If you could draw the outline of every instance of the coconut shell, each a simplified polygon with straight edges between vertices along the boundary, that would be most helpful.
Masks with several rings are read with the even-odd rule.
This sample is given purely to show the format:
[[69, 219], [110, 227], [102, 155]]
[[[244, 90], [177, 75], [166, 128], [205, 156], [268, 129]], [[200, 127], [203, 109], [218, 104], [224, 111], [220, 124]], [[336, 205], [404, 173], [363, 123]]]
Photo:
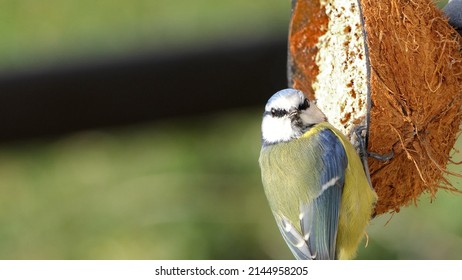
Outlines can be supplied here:
[[445, 178], [448, 173], [445, 167], [450, 160], [450, 154], [458, 135], [462, 118], [462, 64], [461, 37], [449, 24], [443, 13], [429, 0], [386, 0], [382, 1], [362, 0], [358, 1], [324, 0], [295, 0], [293, 6], [289, 37], [289, 86], [302, 90], [312, 99], [316, 99], [329, 121], [346, 135], [357, 148], [359, 143], [356, 138], [357, 127], [366, 127], [366, 132], [362, 136], [369, 152], [387, 154], [393, 151], [395, 155], [389, 160], [379, 160], [369, 156], [368, 162], [372, 185], [379, 197], [375, 211], [376, 215], [392, 211], [398, 212], [400, 208], [414, 202], [424, 191], [434, 196], [439, 188], [456, 191]]

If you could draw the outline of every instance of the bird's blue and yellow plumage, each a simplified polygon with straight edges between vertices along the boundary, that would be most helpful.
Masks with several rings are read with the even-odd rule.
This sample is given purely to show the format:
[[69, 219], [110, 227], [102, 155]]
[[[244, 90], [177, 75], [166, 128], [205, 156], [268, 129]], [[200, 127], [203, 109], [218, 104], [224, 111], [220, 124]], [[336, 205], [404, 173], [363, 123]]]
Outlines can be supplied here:
[[[281, 233], [295, 257], [299, 259], [349, 259], [354, 257], [359, 243], [365, 234], [365, 228], [371, 217], [373, 207], [377, 196], [370, 186], [361, 161], [356, 151], [344, 135], [323, 119], [318, 117], [310, 118], [314, 113], [315, 117], [318, 110], [313, 103], [306, 110], [300, 109], [300, 104], [294, 104], [294, 109], [288, 108], [287, 102], [279, 102], [279, 110], [286, 111], [292, 128], [295, 132], [290, 139], [282, 137], [281, 141], [268, 141], [263, 133], [263, 144], [259, 160], [264, 190]], [[281, 94], [281, 98], [291, 98], [288, 104], [296, 102], [299, 97], [299, 103], [304, 102], [300, 92], [296, 93], [287, 90]], [[276, 122], [285, 123], [283, 118], [274, 114], [267, 117]], [[277, 105], [267, 104], [267, 110], [275, 112], [273, 107], [278, 107], [277, 102], [272, 101]], [[270, 125], [263, 123], [263, 130], [272, 129]]]

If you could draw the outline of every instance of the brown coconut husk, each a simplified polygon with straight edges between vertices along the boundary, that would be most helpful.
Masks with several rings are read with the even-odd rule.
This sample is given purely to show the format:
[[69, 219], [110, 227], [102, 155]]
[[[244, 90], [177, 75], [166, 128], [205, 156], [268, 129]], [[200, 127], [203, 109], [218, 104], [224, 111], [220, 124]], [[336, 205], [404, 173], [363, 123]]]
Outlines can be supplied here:
[[[368, 74], [357, 79], [368, 79], [368, 94], [360, 92], [353, 97], [370, 104], [369, 114], [361, 119], [368, 127], [368, 150], [380, 154], [386, 154], [393, 150], [394, 154], [392, 160], [386, 161], [369, 158], [369, 168], [373, 186], [379, 197], [375, 212], [379, 214], [392, 211], [396, 211], [412, 202], [416, 203], [418, 197], [425, 191], [433, 197], [439, 188], [457, 191], [444, 176], [448, 174], [446, 167], [459, 131], [462, 118], [462, 66], [461, 37], [448, 23], [442, 12], [429, 0], [388, 0], [382, 1], [360, 0], [363, 25]], [[319, 0], [299, 0], [294, 2], [293, 13], [289, 38], [289, 74], [290, 86], [303, 90], [311, 98], [322, 98], [323, 92], [316, 92], [313, 87], [322, 59], [315, 60], [319, 51], [316, 47], [317, 41], [326, 31], [329, 21]]]

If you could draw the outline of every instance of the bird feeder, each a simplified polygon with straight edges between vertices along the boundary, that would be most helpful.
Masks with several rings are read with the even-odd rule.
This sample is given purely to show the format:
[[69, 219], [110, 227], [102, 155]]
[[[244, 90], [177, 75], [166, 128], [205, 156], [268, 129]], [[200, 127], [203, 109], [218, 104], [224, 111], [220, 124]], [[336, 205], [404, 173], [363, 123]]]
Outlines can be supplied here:
[[[446, 166], [451, 160], [450, 155], [458, 134], [462, 117], [462, 66], [461, 37], [449, 24], [443, 13], [429, 0], [385, 0], [381, 1], [363, 0], [294, 0], [289, 35], [289, 86], [304, 91], [310, 99], [316, 99], [318, 105], [327, 116], [328, 121], [350, 138], [354, 145], [359, 146], [358, 135], [363, 138], [369, 152], [385, 155], [394, 152], [393, 158], [386, 160], [369, 157], [368, 161], [372, 184], [379, 198], [375, 210], [376, 215], [392, 211], [398, 212], [401, 207], [416, 201], [422, 193], [427, 192], [432, 196], [441, 188], [457, 191], [446, 178], [447, 173]], [[362, 134], [356, 133], [360, 127], [365, 127]]]

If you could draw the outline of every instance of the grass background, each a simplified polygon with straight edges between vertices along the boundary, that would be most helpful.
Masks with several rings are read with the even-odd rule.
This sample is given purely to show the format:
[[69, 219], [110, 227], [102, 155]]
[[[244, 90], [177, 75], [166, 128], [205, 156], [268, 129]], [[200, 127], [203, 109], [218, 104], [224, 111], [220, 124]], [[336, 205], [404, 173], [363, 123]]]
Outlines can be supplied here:
[[[15, 143], [0, 144], [0, 259], [293, 259], [279, 234], [263, 193], [257, 160], [260, 148], [260, 134], [261, 108], [242, 108], [184, 119], [176, 118], [134, 126], [78, 132], [48, 139], [36, 139]], [[111, 1], [3, 0], [0, 11], [0, 72], [7, 73], [58, 64], [71, 64], [82, 59], [89, 61], [157, 50], [197, 48], [217, 41], [254, 39], [260, 36], [285, 36], [290, 9], [290, 1], [272, 0], [240, 1], [174, 1], [161, 0]], [[358, 259], [462, 259], [462, 196], [440, 191], [434, 201], [422, 195], [418, 208], [411, 206], [392, 216], [384, 215], [374, 220], [369, 227], [369, 245], [360, 247]], [[456, 187], [462, 188], [460, 178], [450, 178]], [[462, 172], [461, 166], [451, 166], [450, 170]], [[462, 150], [462, 142], [460, 138], [456, 147]], [[454, 160], [462, 160], [458, 153]]]
[[2, 37], [0, 47], [0, 71], [21, 70], [25, 67], [41, 67], [48, 65], [109, 59], [129, 53], [143, 53], [155, 51], [182, 50], [193, 48], [200, 48], [207, 44], [239, 40], [243, 41], [278, 34], [282, 35], [286, 33], [290, 12], [290, 0], [225, 0], [221, 1], [203, 0], [135, 0], [131, 1], [109, 0], [40, 0], [2, 0], [0, 4], [0, 33]]

